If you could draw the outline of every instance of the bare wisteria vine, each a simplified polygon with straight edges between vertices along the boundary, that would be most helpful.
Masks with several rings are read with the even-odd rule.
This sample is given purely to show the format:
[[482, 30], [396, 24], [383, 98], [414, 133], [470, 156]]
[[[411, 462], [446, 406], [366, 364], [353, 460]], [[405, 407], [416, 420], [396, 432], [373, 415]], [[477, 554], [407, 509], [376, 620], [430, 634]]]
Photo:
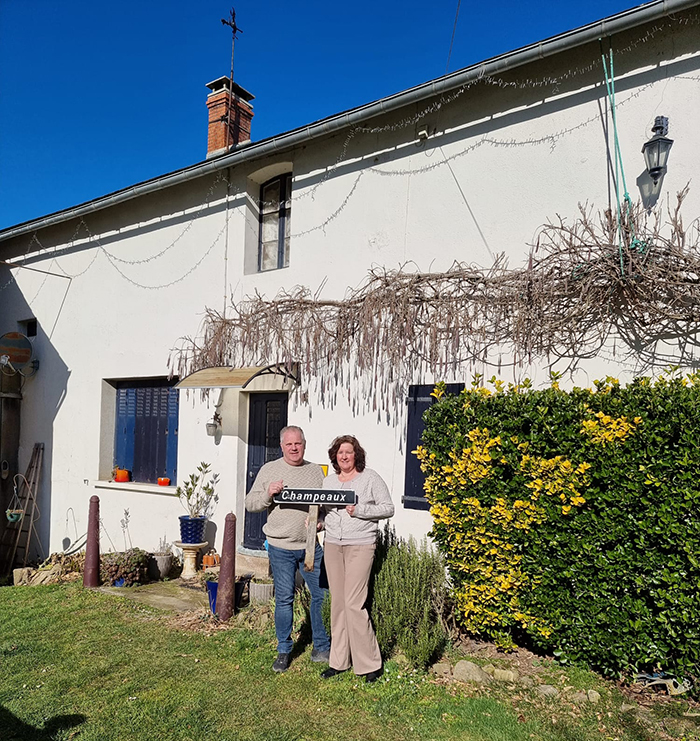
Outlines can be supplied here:
[[653, 365], [657, 359], [690, 362], [698, 349], [697, 324], [700, 319], [700, 233], [697, 220], [686, 230], [680, 213], [687, 187], [664, 218], [660, 209], [650, 215], [639, 205], [626, 215], [622, 225], [623, 243], [620, 247], [615, 213], [608, 211], [596, 213], [584, 205], [572, 223], [560, 218], [543, 226], [524, 266], [512, 270], [500, 255], [488, 269], [457, 262], [446, 272], [432, 273], [374, 268], [360, 287], [351, 290], [341, 299], [326, 299], [302, 285], [282, 292], [270, 300], [256, 293], [233, 305], [226, 317], [211, 309], [206, 314], [202, 338], [186, 338], [172, 360], [172, 371], [182, 376], [199, 369], [214, 366], [246, 366], [278, 362], [301, 362], [306, 390], [315, 392], [320, 402], [333, 406], [340, 389], [344, 389], [354, 412], [368, 408], [391, 417], [399, 411], [407, 386], [418, 379], [458, 377], [478, 365], [502, 365], [564, 360], [572, 370], [584, 358], [593, 357], [616, 342], [620, 355], [635, 356], [641, 364]]

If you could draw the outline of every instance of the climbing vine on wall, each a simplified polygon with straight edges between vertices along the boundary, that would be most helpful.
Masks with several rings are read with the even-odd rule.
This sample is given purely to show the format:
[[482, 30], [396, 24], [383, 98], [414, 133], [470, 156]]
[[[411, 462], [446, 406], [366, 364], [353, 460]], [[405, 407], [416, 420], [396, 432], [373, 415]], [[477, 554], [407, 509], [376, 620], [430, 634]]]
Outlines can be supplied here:
[[527, 365], [535, 360], [562, 361], [569, 368], [613, 345], [619, 356], [632, 356], [643, 364], [686, 362], [697, 350], [696, 324], [700, 318], [700, 233], [696, 221], [687, 229], [680, 214], [687, 187], [664, 218], [660, 210], [649, 215], [641, 206], [624, 211], [621, 224], [610, 210], [597, 214], [584, 205], [571, 224], [562, 218], [543, 226], [524, 266], [511, 269], [502, 255], [487, 269], [458, 262], [445, 272], [431, 273], [373, 268], [363, 285], [340, 298], [329, 298], [302, 285], [282, 291], [272, 300], [256, 294], [232, 305], [225, 315], [208, 309], [201, 338], [186, 338], [171, 360], [172, 371], [181, 375], [210, 366], [244, 366], [281, 362], [300, 362], [307, 384], [313, 387], [322, 403], [334, 403], [339, 388], [346, 389], [355, 411], [361, 406], [390, 413], [401, 406], [408, 384], [426, 377], [454, 377], [482, 366]]

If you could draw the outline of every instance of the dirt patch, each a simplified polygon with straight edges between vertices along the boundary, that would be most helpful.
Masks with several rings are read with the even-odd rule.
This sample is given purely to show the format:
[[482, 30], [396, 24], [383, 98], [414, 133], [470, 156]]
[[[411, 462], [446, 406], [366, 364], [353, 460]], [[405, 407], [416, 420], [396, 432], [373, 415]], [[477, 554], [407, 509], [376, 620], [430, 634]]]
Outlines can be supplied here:
[[130, 587], [99, 587], [98, 591], [126, 598], [136, 602], [167, 611], [178, 613], [205, 610], [208, 606], [208, 600], [205, 589], [199, 584], [191, 586], [181, 580], [171, 580], [173, 581], [156, 582]]

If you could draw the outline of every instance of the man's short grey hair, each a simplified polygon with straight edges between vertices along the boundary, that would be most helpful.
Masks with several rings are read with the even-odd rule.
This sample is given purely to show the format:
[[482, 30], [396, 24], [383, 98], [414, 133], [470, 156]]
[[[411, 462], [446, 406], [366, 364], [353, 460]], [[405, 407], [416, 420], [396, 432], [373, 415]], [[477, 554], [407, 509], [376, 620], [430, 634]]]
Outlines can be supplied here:
[[305, 435], [303, 431], [300, 427], [293, 425], [283, 427], [280, 431], [280, 445], [282, 445], [284, 436], [287, 432], [298, 432], [301, 436], [303, 442], [306, 443]]

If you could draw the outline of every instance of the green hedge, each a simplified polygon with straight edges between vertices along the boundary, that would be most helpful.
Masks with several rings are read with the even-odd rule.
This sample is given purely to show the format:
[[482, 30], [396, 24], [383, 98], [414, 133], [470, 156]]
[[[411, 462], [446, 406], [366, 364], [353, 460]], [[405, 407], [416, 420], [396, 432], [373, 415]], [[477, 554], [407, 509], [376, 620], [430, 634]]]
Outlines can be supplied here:
[[476, 385], [457, 396], [445, 396], [440, 384], [434, 393], [438, 400], [425, 415], [426, 428], [418, 454], [427, 477], [426, 490], [434, 518], [433, 536], [446, 558], [454, 588], [458, 619], [469, 630], [505, 642], [525, 639], [565, 660], [582, 661], [608, 674], [655, 666], [685, 676], [699, 675], [700, 653], [700, 374], [686, 377], [640, 378], [624, 388], [611, 377], [589, 389], [560, 390], [555, 378], [550, 389], [533, 390], [528, 383], [514, 388], [492, 378], [493, 392]]

